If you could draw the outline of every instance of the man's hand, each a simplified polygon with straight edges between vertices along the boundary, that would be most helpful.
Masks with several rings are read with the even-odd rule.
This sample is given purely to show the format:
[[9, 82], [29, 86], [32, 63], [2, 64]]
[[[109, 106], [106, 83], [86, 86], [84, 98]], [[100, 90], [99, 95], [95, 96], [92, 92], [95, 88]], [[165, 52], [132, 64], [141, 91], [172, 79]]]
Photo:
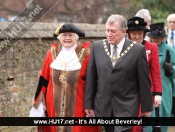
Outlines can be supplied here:
[[143, 115], [147, 117], [150, 117], [152, 112], [143, 112]]
[[92, 109], [85, 109], [86, 117], [95, 117], [94, 110]]

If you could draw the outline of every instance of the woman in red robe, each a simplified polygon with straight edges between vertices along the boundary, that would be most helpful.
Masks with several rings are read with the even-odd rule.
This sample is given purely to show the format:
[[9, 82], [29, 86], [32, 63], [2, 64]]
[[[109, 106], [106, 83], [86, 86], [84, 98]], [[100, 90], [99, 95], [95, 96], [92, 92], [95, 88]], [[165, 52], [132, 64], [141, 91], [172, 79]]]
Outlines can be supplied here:
[[[159, 57], [158, 53], [158, 49], [157, 45], [154, 44], [146, 40], [144, 40], [146, 33], [150, 30], [144, 27], [148, 24], [142, 18], [138, 17], [134, 17], [130, 19], [129, 19], [127, 23], [128, 29], [127, 28], [128, 38], [130, 39], [137, 42], [138, 43], [140, 43], [144, 45], [146, 50], [147, 60], [150, 74], [149, 75], [150, 80], [151, 82], [151, 86], [153, 98], [153, 106], [155, 107], [159, 107], [161, 103], [162, 93], [162, 86], [160, 68]], [[141, 126], [134, 126], [132, 130], [132, 132], [141, 132]], [[142, 115], [142, 110], [140, 105], [139, 113], [138, 116], [141, 117]]]
[[[85, 117], [84, 104], [84, 94], [86, 78], [86, 73], [90, 50], [89, 49], [89, 43], [81, 44], [76, 41], [81, 37], [85, 37], [85, 33], [79, 28], [73, 24], [64, 24], [57, 29], [54, 34], [60, 40], [60, 44], [52, 44], [51, 50], [48, 51], [44, 60], [41, 72], [37, 90], [36, 90], [34, 106], [36, 110], [42, 101], [46, 109], [47, 115], [49, 117]], [[98, 132], [100, 127], [92, 126], [43, 126], [38, 128], [38, 130], [43, 130], [43, 132]]]

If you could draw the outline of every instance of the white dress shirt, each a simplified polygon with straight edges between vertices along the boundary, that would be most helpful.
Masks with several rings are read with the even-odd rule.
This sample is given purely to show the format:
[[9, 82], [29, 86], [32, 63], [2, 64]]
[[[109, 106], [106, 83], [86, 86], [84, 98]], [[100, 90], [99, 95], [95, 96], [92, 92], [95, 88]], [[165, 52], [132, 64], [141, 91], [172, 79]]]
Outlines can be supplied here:
[[[116, 45], [117, 47], [117, 56], [119, 56], [122, 50], [125, 40], [125, 38], [123, 38], [120, 43]], [[110, 44], [111, 56], [113, 52], [113, 49], [114, 45]], [[114, 66], [116, 62], [115, 62], [111, 64], [113, 64], [113, 66]]]
[[173, 42], [175, 45], [175, 30], [168, 29], [168, 37], [167, 41], [168, 45], [172, 46], [173, 47], [171, 40], [171, 34], [173, 31], [174, 35], [174, 39]]

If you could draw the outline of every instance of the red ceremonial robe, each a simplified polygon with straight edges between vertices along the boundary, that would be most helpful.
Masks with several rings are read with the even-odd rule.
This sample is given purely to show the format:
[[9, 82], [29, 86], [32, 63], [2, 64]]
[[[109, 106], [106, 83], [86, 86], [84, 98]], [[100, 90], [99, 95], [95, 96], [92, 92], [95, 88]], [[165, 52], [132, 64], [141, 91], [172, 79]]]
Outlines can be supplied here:
[[[159, 60], [158, 47], [157, 45], [152, 43], [148, 41], [143, 40], [142, 44], [145, 46], [147, 57], [148, 64], [149, 70], [149, 76], [151, 83], [151, 87], [153, 95], [153, 96], [158, 95], [162, 96], [162, 85], [160, 69], [160, 64]], [[143, 127], [140, 126], [135, 126], [132, 128], [132, 132], [141, 132], [141, 128]], [[140, 117], [142, 116], [141, 107], [140, 105], [139, 112], [138, 116]]]
[[[80, 62], [82, 66], [81, 69], [72, 73], [68, 71], [68, 81], [75, 83], [73, 84], [75, 85], [70, 85], [68, 84], [66, 88], [62, 88], [62, 86], [59, 81], [58, 82], [54, 84], [54, 80], [59, 80], [57, 79], [59, 78], [53, 79], [53, 69], [49, 67], [53, 61], [54, 57], [54, 54], [58, 51], [57, 56], [61, 48], [59, 50], [59, 45], [57, 46], [52, 44], [52, 47], [56, 47], [57, 50], [48, 51], [44, 60], [44, 61], [40, 75], [39, 81], [35, 97], [34, 107], [37, 108], [40, 102], [44, 99], [45, 107], [46, 105], [47, 115], [49, 117], [59, 117], [59, 115], [62, 115], [60, 111], [60, 108], [64, 102], [65, 109], [64, 114], [65, 112], [64, 117], [85, 117], [84, 106], [84, 94], [85, 86], [86, 74], [87, 66], [89, 59], [89, 43], [85, 43], [84, 45], [78, 44], [78, 45], [75, 50], [76, 50], [77, 55], [78, 57], [83, 48], [85, 50], [81, 56]], [[100, 127], [92, 126], [63, 126], [59, 127], [55, 126], [42, 126], [43, 132], [94, 132], [98, 132], [100, 131]], [[66, 89], [67, 90], [64, 95], [65, 95], [65, 99], [63, 99], [67, 101], [63, 101], [59, 98], [63, 98], [61, 92]], [[57, 71], [58, 77], [62, 73], [64, 72], [59, 70]], [[72, 74], [76, 76], [78, 77], [72, 77], [72, 76]], [[40, 128], [42, 127], [38, 127], [38, 131]], [[56, 105], [58, 107], [53, 107]], [[73, 80], [71, 81], [71, 77]], [[54, 87], [56, 87], [55, 89], [54, 91]], [[72, 86], [74, 87], [69, 87]]]

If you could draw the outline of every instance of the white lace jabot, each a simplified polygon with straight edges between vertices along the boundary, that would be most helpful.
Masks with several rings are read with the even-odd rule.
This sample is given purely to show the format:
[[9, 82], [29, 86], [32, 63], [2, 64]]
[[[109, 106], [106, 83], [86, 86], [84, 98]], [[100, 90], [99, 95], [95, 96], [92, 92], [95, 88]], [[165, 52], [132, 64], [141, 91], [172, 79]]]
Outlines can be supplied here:
[[50, 67], [57, 70], [71, 71], [78, 70], [81, 68], [81, 65], [77, 56], [77, 55], [75, 51], [75, 47], [76, 49], [77, 45], [76, 43], [73, 47], [69, 48], [67, 48], [63, 47], [62, 49], [59, 53], [55, 60], [51, 63]]

